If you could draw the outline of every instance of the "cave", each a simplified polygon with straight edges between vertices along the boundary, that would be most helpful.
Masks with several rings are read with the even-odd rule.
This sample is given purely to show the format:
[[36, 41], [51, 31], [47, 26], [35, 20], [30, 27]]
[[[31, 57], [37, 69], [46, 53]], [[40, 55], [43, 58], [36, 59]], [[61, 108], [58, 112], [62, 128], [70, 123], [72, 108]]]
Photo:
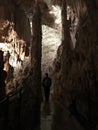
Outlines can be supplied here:
[[[0, 129], [3, 130], [71, 130], [98, 130], [98, 111], [97, 103], [98, 95], [97, 83], [98, 73], [98, 49], [98, 28], [97, 16], [98, 10], [98, 0], [0, 0]], [[43, 81], [45, 74], [48, 74], [52, 82], [51, 87], [48, 91], [50, 92], [50, 98], [48, 102], [45, 101], [45, 96], [43, 84]]]

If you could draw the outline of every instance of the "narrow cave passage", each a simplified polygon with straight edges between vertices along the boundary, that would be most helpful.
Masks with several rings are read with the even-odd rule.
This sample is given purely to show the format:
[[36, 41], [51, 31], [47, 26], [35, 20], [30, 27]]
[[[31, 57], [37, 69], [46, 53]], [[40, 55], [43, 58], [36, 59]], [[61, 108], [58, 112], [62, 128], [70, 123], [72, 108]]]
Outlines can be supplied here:
[[[98, 21], [98, 4], [97, 0], [87, 0], [83, 1], [79, 0], [49, 0], [48, 2], [43, 0], [0, 0], [0, 100], [0, 129], [3, 130], [71, 130], [98, 130], [98, 111], [97, 113], [98, 107], [98, 63], [98, 23], [95, 21]], [[45, 95], [43, 90], [42, 81], [46, 72], [48, 73], [52, 80], [52, 84], [50, 92], [50, 98], [49, 102], [45, 102]], [[32, 29], [30, 25], [27, 15], [31, 14]], [[74, 11], [78, 18], [74, 22]], [[72, 8], [71, 21], [70, 20], [70, 7]], [[48, 4], [50, 8], [49, 10], [47, 4]], [[31, 37], [31, 31], [33, 35]]]
[[[21, 110], [22, 108], [21, 116], [22, 124], [21, 124], [23, 128], [27, 129], [28, 125], [30, 125], [30, 127], [35, 127], [35, 125], [32, 126], [30, 122], [32, 122], [33, 121], [35, 123], [40, 121], [38, 119], [40, 115], [39, 111], [40, 107], [39, 103], [40, 104], [38, 99], [36, 99], [36, 96], [38, 96], [38, 94], [35, 95], [34, 90], [35, 92], [37, 91], [34, 85], [38, 86], [37, 85], [36, 83], [33, 79], [33, 74], [29, 80], [28, 73], [31, 74], [32, 74], [32, 70], [29, 69], [31, 69], [29, 65], [31, 58], [31, 51], [30, 53], [31, 48], [29, 48], [29, 55], [27, 56], [24, 55], [24, 53], [22, 54], [19, 53], [22, 53], [21, 46], [19, 49], [19, 43], [24, 44], [26, 43], [22, 40], [18, 41], [16, 37], [17, 37], [16, 34], [13, 40], [9, 45], [7, 49], [5, 48], [2, 49], [5, 51], [6, 51], [10, 49], [10, 53], [11, 53], [9, 61], [10, 61], [10, 63], [14, 68], [14, 80], [13, 80], [7, 85], [13, 85], [13, 87], [10, 87], [11, 92], [12, 91], [14, 90], [14, 87], [19, 87], [21, 87], [22, 83], [21, 85], [21, 81], [26, 88], [25, 89], [23, 93], [22, 98], [21, 104], [22, 102]], [[62, 28], [61, 21], [61, 10], [59, 6], [53, 6], [51, 10], [50, 11], [51, 14], [54, 14], [55, 20], [54, 26], [52, 27], [46, 26], [48, 25], [42, 25], [42, 61], [41, 66], [42, 76], [42, 80], [46, 72], [48, 72], [50, 77], [52, 78], [52, 82], [54, 82], [53, 76], [54, 66], [54, 61], [57, 56], [57, 52], [59, 45], [60, 47], [62, 36], [62, 31], [61, 26]], [[45, 103], [44, 100], [44, 93], [43, 96], [43, 101], [41, 105], [41, 129], [44, 130], [50, 130], [53, 122], [54, 106], [52, 97], [53, 91], [54, 84], [52, 84], [51, 89], [50, 103]], [[20, 61], [21, 60], [23, 60], [23, 67], [20, 63], [19, 66], [16, 61], [17, 60], [16, 53], [19, 54]], [[38, 47], [37, 44], [36, 44], [33, 49], [34, 52], [37, 48]], [[34, 120], [33, 116], [36, 116], [36, 120]], [[15, 48], [13, 45], [15, 41]], [[14, 116], [10, 115], [13, 116], [9, 118], [14, 118]], [[31, 80], [33, 80], [33, 83], [31, 83]], [[31, 111], [31, 116], [29, 112], [29, 111]], [[22, 55], [24, 56], [23, 59], [22, 59]], [[26, 127], [25, 124], [26, 122], [27, 123]], [[3, 44], [6, 45], [7, 45], [7, 43]], [[14, 85], [12, 83], [15, 81], [14, 84]], [[31, 103], [31, 102], [33, 102], [32, 106]], [[16, 102], [16, 106], [18, 105]], [[16, 128], [11, 124], [13, 126], [10, 126]], [[37, 73], [34, 75], [36, 76]], [[20, 83], [20, 86], [19, 85], [18, 83]], [[16, 85], [18, 86], [14, 86], [15, 84]], [[38, 72], [36, 70], [34, 71]], [[26, 83], [23, 83], [24, 81]], [[16, 92], [16, 88], [15, 88], [15, 89]], [[24, 122], [22, 121], [25, 121], [25, 123]], [[14, 33], [16, 33], [15, 31]], [[33, 92], [32, 90], [33, 88]], [[29, 108], [28, 106], [29, 104]], [[12, 107], [11, 105], [10, 107]], [[14, 109], [16, 109], [15, 107]], [[29, 117], [30, 115], [30, 119]], [[27, 120], [28, 118], [28, 122]], [[10, 120], [9, 122], [11, 122]], [[39, 128], [37, 129], [39, 130]], [[31, 29], [32, 31], [32, 28]], [[5, 49], [7, 50], [4, 50]], [[25, 77], [27, 78], [24, 78]], [[12, 113], [13, 115], [13, 112]], [[34, 113], [35, 112], [37, 113]]]
[[51, 6], [52, 10], [51, 8], [50, 13], [54, 15], [55, 19], [53, 27], [50, 27], [46, 25], [42, 25], [42, 66], [41, 64], [42, 70], [42, 75], [43, 77], [44, 73], [49, 72], [49, 68], [51, 70], [53, 70], [53, 63], [57, 53], [57, 50], [59, 46], [61, 43], [61, 12], [60, 7], [53, 6], [52, 8]]
[[61, 42], [61, 10], [59, 6], [53, 6], [50, 11], [50, 13], [54, 15], [55, 19], [55, 23], [54, 23], [53, 27], [50, 27], [46, 25], [42, 25], [42, 61], [41, 65], [42, 75], [42, 81], [45, 76], [45, 73], [48, 73], [49, 76], [52, 80], [52, 84], [50, 90], [50, 97], [49, 102], [45, 102], [45, 95], [44, 90], [42, 85], [42, 93], [43, 99], [41, 100], [43, 100], [41, 104], [41, 130], [51, 130], [53, 118], [54, 110], [53, 99], [52, 95], [53, 97], [53, 88], [55, 87], [53, 83], [54, 81], [53, 77], [54, 65], [54, 61], [56, 57], [58, 48], [60, 46]]
[[[42, 80], [47, 72], [52, 79], [52, 83], [53, 81], [51, 88], [50, 96], [50, 100], [49, 102], [45, 102], [45, 100], [43, 86], [42, 87], [42, 93], [43, 97], [41, 107], [41, 130], [49, 130], [53, 129], [57, 122], [55, 122], [56, 120], [54, 116], [55, 111], [56, 112], [56, 118], [59, 118], [59, 115], [57, 113], [60, 113], [60, 109], [57, 110], [57, 112], [56, 111], [54, 103], [53, 98], [54, 97], [56, 96], [54, 92], [53, 92], [56, 88], [58, 89], [56, 85], [55, 87], [56, 84], [54, 84], [54, 72], [55, 70], [53, 69], [59, 69], [59, 65], [55, 66], [56, 64], [53, 62], [59, 62], [59, 55], [58, 51], [60, 47], [62, 40], [62, 29], [61, 14], [61, 10], [59, 6], [53, 6], [50, 12], [54, 14], [55, 16], [55, 24], [52, 28], [45, 25], [42, 25], [42, 65], [41, 63], [42, 71]], [[72, 47], [74, 50], [75, 46], [75, 41], [76, 43], [75, 35], [78, 22], [78, 19], [76, 18], [73, 24], [75, 25], [70, 24], [70, 34], [72, 43]], [[67, 8], [68, 21], [69, 19], [69, 14], [71, 10], [69, 6]], [[56, 90], [58, 91], [60, 90]], [[55, 68], [56, 67], [58, 68]]]

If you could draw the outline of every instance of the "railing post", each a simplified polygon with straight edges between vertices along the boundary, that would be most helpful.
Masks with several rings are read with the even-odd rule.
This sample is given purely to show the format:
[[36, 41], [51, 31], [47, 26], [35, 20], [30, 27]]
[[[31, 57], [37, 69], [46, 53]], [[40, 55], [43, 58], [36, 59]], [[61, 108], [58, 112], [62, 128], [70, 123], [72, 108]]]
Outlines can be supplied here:
[[20, 88], [19, 93], [19, 106], [18, 107], [19, 111], [18, 116], [18, 122], [19, 130], [21, 129], [21, 122], [20, 117], [21, 119], [21, 105], [22, 93], [22, 88]]
[[6, 130], [8, 130], [8, 126], [9, 116], [9, 96], [7, 96], [6, 99], [6, 118], [5, 123], [6, 121], [5, 125], [6, 123]]
[[7, 96], [1, 100], [0, 103], [0, 130], [8, 130], [8, 119], [9, 105], [9, 98]]

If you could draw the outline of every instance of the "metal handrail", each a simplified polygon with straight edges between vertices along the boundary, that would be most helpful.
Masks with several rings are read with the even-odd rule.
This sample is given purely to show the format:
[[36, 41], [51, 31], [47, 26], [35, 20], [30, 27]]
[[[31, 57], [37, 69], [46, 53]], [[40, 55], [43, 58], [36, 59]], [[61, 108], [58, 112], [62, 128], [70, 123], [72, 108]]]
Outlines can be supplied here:
[[[20, 88], [19, 87], [15, 90], [9, 93], [0, 101], [0, 107], [1, 107], [1, 110], [3, 110], [4, 109], [4, 112], [5, 114], [3, 116], [6, 119], [4, 120], [5, 127], [4, 128], [2, 128], [2, 130], [5, 130], [5, 127], [6, 127], [7, 130], [9, 128], [8, 123], [9, 123], [9, 109], [10, 108], [9, 105], [10, 105], [10, 102], [11, 100], [10, 99], [13, 99], [13, 97], [16, 97], [14, 99], [17, 98], [17, 94], [19, 94], [19, 99], [18, 102], [20, 103], [18, 104], [19, 106], [18, 107], [19, 107], [19, 111], [18, 111], [19, 113], [18, 113], [18, 124], [20, 128], [20, 111], [21, 111], [21, 97], [22, 97], [22, 90], [23, 90], [23, 87], [20, 87]], [[16, 96], [15, 96], [16, 95]], [[3, 109], [2, 109], [3, 108]], [[2, 111], [1, 111], [2, 112]], [[1, 128], [0, 129], [1, 129]]]
[[0, 104], [1, 104], [7, 100], [11, 97], [12, 97], [19, 93], [19, 95], [21, 90], [22, 92], [23, 88], [24, 87], [21, 87], [7, 94], [0, 102]]

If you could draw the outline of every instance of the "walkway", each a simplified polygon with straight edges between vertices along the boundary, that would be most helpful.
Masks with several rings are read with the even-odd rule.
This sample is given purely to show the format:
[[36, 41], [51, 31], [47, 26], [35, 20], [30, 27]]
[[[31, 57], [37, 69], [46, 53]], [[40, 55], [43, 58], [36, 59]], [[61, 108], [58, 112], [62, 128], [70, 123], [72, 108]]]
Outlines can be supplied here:
[[41, 109], [41, 130], [51, 130], [52, 123], [53, 117], [54, 112], [53, 105], [52, 101], [50, 99], [50, 102], [42, 102]]

